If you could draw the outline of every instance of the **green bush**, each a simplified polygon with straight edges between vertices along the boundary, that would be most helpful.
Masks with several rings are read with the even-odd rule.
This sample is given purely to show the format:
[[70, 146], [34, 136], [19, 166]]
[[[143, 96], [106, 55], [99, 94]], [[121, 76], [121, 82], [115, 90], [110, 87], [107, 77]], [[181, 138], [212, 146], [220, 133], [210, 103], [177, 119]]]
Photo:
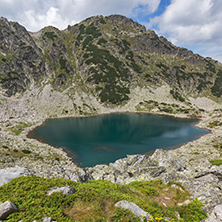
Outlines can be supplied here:
[[44, 35], [45, 36], [50, 39], [54, 41], [54, 38], [58, 38], [57, 37], [54, 32], [45, 32]]
[[32, 152], [29, 150], [23, 150], [21, 151], [25, 154], [30, 154]]
[[105, 24], [106, 24], [106, 22], [102, 17], [100, 20], [100, 23]]
[[186, 206], [182, 206], [178, 211], [181, 217], [185, 219], [184, 221], [197, 222], [206, 218], [207, 216], [207, 215], [201, 208], [203, 205], [197, 200], [195, 200]]
[[212, 94], [217, 97], [220, 97], [222, 94], [222, 70], [220, 69], [217, 74], [217, 77], [216, 77], [214, 85], [211, 89]]
[[208, 127], [213, 128], [214, 127], [221, 126], [222, 124], [220, 121], [216, 120], [214, 121], [209, 123], [208, 126]]
[[210, 160], [209, 162], [213, 165], [218, 165], [216, 166], [222, 165], [222, 160], [221, 159], [219, 160]]
[[[198, 221], [205, 218], [206, 214], [201, 208], [202, 206], [199, 201], [195, 201], [187, 206], [178, 207], [176, 203], [184, 200], [179, 196], [173, 207], [165, 207], [156, 201], [159, 196], [167, 192], [166, 189], [171, 189], [171, 191], [176, 196], [177, 189], [164, 184], [161, 180], [155, 181], [133, 182], [127, 185], [121, 185], [109, 182], [110, 181], [98, 181], [92, 180], [87, 183], [78, 183], [65, 179], [59, 179], [53, 178], [49, 179], [32, 176], [24, 176], [13, 179], [8, 183], [0, 187], [0, 193], [5, 195], [0, 195], [0, 202], [11, 201], [18, 206], [19, 210], [7, 217], [7, 222], [30, 221], [36, 220], [41, 221], [45, 217], [52, 217], [56, 222], [86, 221], [122, 221], [139, 221], [138, 217], [134, 216], [131, 212], [114, 207], [115, 203], [122, 200], [133, 202], [143, 209], [148, 212], [154, 217], [169, 217], [170, 221], [176, 221], [176, 218], [173, 212], [178, 211], [180, 214], [183, 221], [188, 222]], [[74, 188], [77, 192], [69, 196], [65, 196], [60, 193], [55, 193], [50, 196], [47, 196], [47, 191], [56, 186], [61, 187], [65, 185], [68, 185]], [[186, 192], [182, 193], [188, 197]]]

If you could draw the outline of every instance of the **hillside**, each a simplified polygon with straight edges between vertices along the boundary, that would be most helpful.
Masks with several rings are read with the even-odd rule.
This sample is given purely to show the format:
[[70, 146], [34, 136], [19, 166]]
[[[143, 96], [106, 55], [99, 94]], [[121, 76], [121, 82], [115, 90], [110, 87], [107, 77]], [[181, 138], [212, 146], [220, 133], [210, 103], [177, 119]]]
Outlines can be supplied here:
[[[15, 22], [8, 22], [5, 18], [0, 18], [0, 45], [0, 70], [1, 94], [10, 98], [26, 98], [28, 103], [23, 104], [29, 112], [31, 107], [38, 107], [42, 112], [47, 112], [45, 105], [54, 111], [46, 115], [67, 114], [99, 113], [101, 109], [120, 107], [129, 104], [128, 108], [140, 111], [150, 111], [155, 108], [160, 111], [193, 113], [197, 112], [195, 104], [198, 97], [203, 97], [208, 100], [217, 108], [216, 102], [221, 104], [222, 84], [222, 67], [220, 63], [209, 58], [204, 58], [186, 49], [175, 46], [162, 36], [158, 37], [154, 31], [148, 30], [143, 26], [125, 17], [118, 15], [112, 15], [107, 17], [99, 16], [92, 17], [74, 26], [70, 26], [66, 29], [61, 31], [53, 27], [46, 27], [36, 33], [30, 33], [23, 27]], [[153, 101], [161, 102], [166, 101], [169, 102], [161, 105]], [[57, 105], [62, 99], [65, 103], [61, 102], [62, 108]], [[164, 99], [160, 94], [164, 94]], [[47, 99], [47, 104], [43, 101]]]

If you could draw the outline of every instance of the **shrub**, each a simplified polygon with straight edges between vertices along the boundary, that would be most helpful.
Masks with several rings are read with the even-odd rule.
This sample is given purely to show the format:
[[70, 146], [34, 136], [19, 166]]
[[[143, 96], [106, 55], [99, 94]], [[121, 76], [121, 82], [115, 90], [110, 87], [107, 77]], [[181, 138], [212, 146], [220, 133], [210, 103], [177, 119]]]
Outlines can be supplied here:
[[216, 120], [214, 121], [209, 123], [208, 126], [208, 127], [213, 128], [214, 127], [221, 126], [222, 124], [220, 121]]
[[21, 151], [25, 154], [30, 154], [32, 152], [29, 150], [23, 150]]
[[[176, 203], [182, 201], [181, 197], [177, 195], [178, 200], [172, 199], [174, 202], [171, 207], [165, 207], [156, 201], [163, 193], [167, 193], [166, 189], [171, 189], [170, 191], [172, 195], [176, 195], [178, 190], [165, 184], [160, 180], [156, 181], [147, 181], [133, 182], [127, 185], [121, 185], [109, 182], [110, 181], [98, 181], [92, 180], [87, 183], [77, 183], [73, 181], [59, 178], [60, 179], [53, 178], [49, 179], [32, 176], [20, 176], [22, 177], [12, 179], [10, 182], [0, 187], [0, 193], [5, 194], [0, 196], [0, 203], [9, 200], [18, 206], [19, 210], [7, 217], [7, 222], [16, 222], [21, 220], [26, 221], [31, 221], [36, 220], [41, 221], [45, 217], [51, 217], [56, 221], [60, 222], [83, 221], [107, 221], [129, 221], [136, 222], [140, 219], [127, 210], [124, 210], [114, 207], [115, 203], [121, 200], [125, 200], [136, 203], [139, 207], [152, 214], [153, 217], [161, 218], [161, 216], [168, 217], [170, 221], [176, 221], [176, 218], [173, 212], [178, 211], [181, 216], [181, 220], [185, 222], [193, 222], [201, 220], [206, 217], [206, 213], [201, 209], [202, 205], [196, 200], [192, 203], [186, 206], [178, 207]], [[69, 196], [64, 196], [60, 193], [55, 193], [48, 197], [46, 192], [54, 186], [63, 187], [65, 184], [75, 188], [77, 192]]]
[[45, 32], [44, 35], [45, 36], [50, 39], [54, 41], [55, 40], [53, 39], [58, 37], [53, 33], [55, 32]]
[[206, 218], [207, 216], [207, 215], [201, 208], [203, 205], [197, 200], [195, 200], [186, 206], [182, 206], [178, 211], [181, 217], [186, 219], [183, 221], [198, 222]]
[[218, 165], [216, 166], [222, 165], [222, 160], [210, 160], [209, 162], [213, 165]]

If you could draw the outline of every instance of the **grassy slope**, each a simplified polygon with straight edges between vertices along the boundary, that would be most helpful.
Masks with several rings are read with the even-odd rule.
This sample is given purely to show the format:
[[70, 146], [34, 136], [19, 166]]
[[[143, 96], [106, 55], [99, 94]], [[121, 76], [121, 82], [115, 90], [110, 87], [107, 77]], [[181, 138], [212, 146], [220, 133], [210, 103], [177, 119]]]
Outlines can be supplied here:
[[[27, 221], [31, 221], [35, 220], [39, 221], [44, 217], [49, 216], [58, 222], [73, 221], [141, 221], [128, 211], [113, 207], [115, 203], [121, 200], [127, 200], [135, 203], [154, 217], [159, 217], [155, 220], [160, 222], [162, 217], [168, 217], [172, 221], [177, 221], [174, 211], [178, 211], [181, 216], [181, 221], [199, 221], [205, 218], [207, 214], [202, 211], [200, 202], [195, 201], [186, 206], [177, 207], [177, 203], [182, 202], [189, 198], [188, 192], [171, 186], [172, 182], [166, 185], [159, 181], [133, 182], [127, 185], [120, 185], [105, 181], [95, 181], [93, 180], [88, 183], [78, 183], [64, 179], [49, 179], [34, 177], [35, 176], [27, 177], [23, 176], [12, 180], [7, 184], [0, 187], [0, 193], [5, 194], [0, 196], [0, 201], [10, 200], [18, 206], [19, 211], [10, 215], [7, 222], [16, 222], [20, 220]], [[46, 193], [49, 189], [55, 186], [63, 186], [66, 184], [75, 188], [77, 192], [69, 196], [65, 197], [60, 193], [55, 193], [48, 197]], [[168, 206], [163, 207], [162, 201]]]

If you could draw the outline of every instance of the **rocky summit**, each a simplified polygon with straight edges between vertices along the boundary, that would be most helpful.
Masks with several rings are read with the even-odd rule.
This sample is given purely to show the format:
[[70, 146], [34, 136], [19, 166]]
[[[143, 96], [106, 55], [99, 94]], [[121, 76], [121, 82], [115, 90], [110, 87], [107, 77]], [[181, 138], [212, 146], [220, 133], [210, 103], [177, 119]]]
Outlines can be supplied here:
[[[86, 182], [93, 179], [109, 180], [114, 183], [125, 184], [135, 181], [161, 179], [166, 183], [172, 180], [180, 182], [196, 198], [204, 204], [204, 210], [210, 215], [215, 206], [222, 204], [221, 190], [222, 186], [222, 136], [222, 64], [210, 58], [205, 58], [186, 49], [175, 46], [165, 38], [137, 23], [132, 20], [120, 15], [111, 15], [106, 17], [96, 16], [87, 19], [73, 26], [69, 26], [64, 30], [59, 30], [54, 27], [46, 27], [35, 33], [29, 32], [22, 26], [16, 22], [11, 22], [4, 18], [0, 18], [0, 151], [0, 172], [1, 184], [7, 183], [11, 179], [10, 172], [16, 177], [23, 175], [34, 175], [44, 177], [59, 177], [81, 182]], [[80, 168], [74, 164], [72, 159], [60, 148], [55, 148], [26, 137], [27, 132], [43, 122], [47, 118], [93, 115], [113, 112], [145, 112], [172, 115], [182, 117], [197, 117], [201, 119], [199, 126], [210, 130], [211, 134], [206, 135], [177, 149], [168, 151], [158, 150], [152, 155], [139, 155], [129, 156], [108, 165], [100, 165], [85, 169]]]
[[[0, 21], [0, 45], [0, 79], [2, 95], [18, 98], [29, 92], [30, 99], [29, 104], [33, 107], [35, 101], [41, 96], [50, 98], [47, 105], [59, 110], [58, 104], [54, 104], [57, 97], [64, 97], [67, 105], [56, 112], [63, 112], [71, 114], [81, 114], [85, 112], [94, 113], [99, 111], [100, 106], [112, 107], [125, 105], [135, 98], [135, 93], [139, 88], [144, 90], [138, 104], [134, 104], [138, 110], [150, 110], [154, 104], [150, 100], [157, 95], [156, 90], [165, 87], [164, 91], [171, 101], [186, 102], [189, 108], [193, 108], [189, 97], [195, 98], [202, 96], [206, 96], [217, 102], [221, 102], [221, 94], [222, 68], [220, 63], [209, 58], [204, 58], [184, 48], [176, 47], [165, 38], [157, 36], [154, 31], [148, 30], [143, 26], [125, 17], [118, 15], [112, 15], [107, 17], [99, 16], [92, 17], [74, 26], [68, 26], [66, 30], [61, 31], [53, 27], [46, 27], [36, 33], [31, 33], [16, 22], [10, 22], [2, 17]], [[43, 100], [38, 106], [43, 105]]]

